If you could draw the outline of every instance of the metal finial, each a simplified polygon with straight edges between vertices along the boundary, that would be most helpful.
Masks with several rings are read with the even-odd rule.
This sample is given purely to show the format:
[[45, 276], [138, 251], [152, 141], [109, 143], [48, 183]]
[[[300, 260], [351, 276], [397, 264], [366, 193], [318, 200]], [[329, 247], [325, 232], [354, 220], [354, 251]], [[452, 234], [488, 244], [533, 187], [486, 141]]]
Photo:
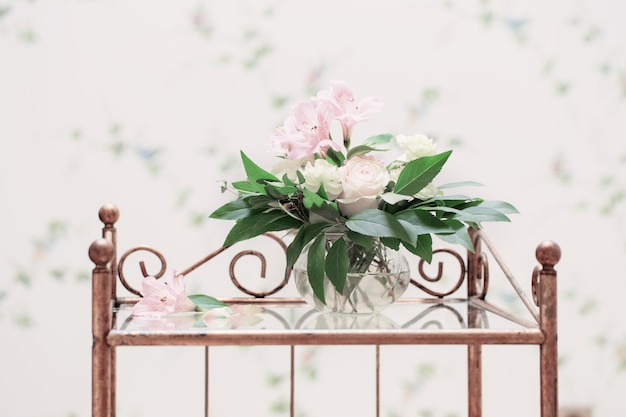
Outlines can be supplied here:
[[95, 241], [90, 245], [89, 250], [89, 256], [92, 261], [98, 266], [103, 266], [110, 262], [113, 256], [114, 252], [114, 246], [107, 240], [102, 238]]
[[539, 263], [545, 268], [551, 268], [558, 263], [561, 257], [561, 250], [558, 244], [552, 241], [544, 241], [537, 246], [536, 253], [536, 258]]
[[112, 226], [118, 220], [119, 216], [119, 211], [117, 207], [113, 204], [107, 203], [102, 206], [99, 211], [99, 218], [104, 224], [108, 226]]

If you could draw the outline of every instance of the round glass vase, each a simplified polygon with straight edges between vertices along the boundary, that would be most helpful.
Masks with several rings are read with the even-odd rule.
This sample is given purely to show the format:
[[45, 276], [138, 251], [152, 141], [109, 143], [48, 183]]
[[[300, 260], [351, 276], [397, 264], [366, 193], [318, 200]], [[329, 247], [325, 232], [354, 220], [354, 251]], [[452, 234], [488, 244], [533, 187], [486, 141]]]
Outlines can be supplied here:
[[[394, 302], [404, 294], [408, 287], [410, 280], [410, 274], [409, 265], [404, 255], [382, 244], [376, 237], [368, 249], [357, 245], [353, 241], [346, 240], [346, 246], [349, 262], [348, 272], [343, 290], [339, 292], [325, 274], [323, 283], [325, 303], [319, 299], [312, 289], [307, 271], [307, 261], [310, 244], [304, 248], [293, 268], [295, 284], [298, 292], [308, 304], [325, 313], [370, 314], [379, 312]], [[333, 242], [341, 237], [327, 234], [326, 253]], [[364, 258], [368, 260], [367, 264], [363, 265]]]

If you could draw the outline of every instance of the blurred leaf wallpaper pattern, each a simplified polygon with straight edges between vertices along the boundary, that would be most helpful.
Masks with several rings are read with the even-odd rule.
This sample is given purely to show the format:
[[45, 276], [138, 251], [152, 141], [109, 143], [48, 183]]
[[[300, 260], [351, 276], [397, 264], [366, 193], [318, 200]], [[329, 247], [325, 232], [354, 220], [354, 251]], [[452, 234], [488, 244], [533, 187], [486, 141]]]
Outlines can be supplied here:
[[[594, 416], [621, 417], [626, 406], [626, 331], [621, 312], [626, 286], [626, 103], [626, 4], [617, 0], [530, 2], [514, 0], [361, 1], [353, 0], [307, 2], [279, 0], [212, 2], [207, 0], [153, 1], [0, 0], [0, 141], [0, 191], [2, 195], [0, 310], [2, 393], [1, 415], [16, 417], [86, 417], [90, 414], [91, 264], [87, 256], [88, 245], [102, 234], [97, 209], [108, 201], [120, 207], [119, 242], [122, 248], [142, 244], [156, 244], [183, 267], [221, 245], [230, 225], [209, 219], [209, 214], [230, 199], [219, 186], [240, 177], [239, 148], [262, 165], [275, 156], [269, 151], [269, 137], [295, 102], [325, 87], [332, 80], [345, 80], [357, 91], [374, 95], [386, 104], [384, 115], [358, 127], [360, 136], [378, 132], [428, 134], [446, 149], [455, 149], [444, 182], [467, 178], [485, 184], [484, 195], [512, 202], [522, 213], [510, 224], [485, 227], [522, 283], [529, 288], [536, 244], [545, 238], [557, 241], [564, 251], [559, 270], [559, 399], [562, 405], [590, 407]], [[383, 347], [383, 416], [460, 417], [465, 415], [464, 350]], [[173, 412], [201, 415], [201, 352], [195, 348], [120, 352], [119, 416], [145, 416]], [[211, 386], [216, 388], [213, 415], [289, 416], [289, 372], [284, 349], [252, 348], [215, 348]], [[303, 347], [296, 348], [299, 417], [330, 415], [322, 406], [330, 388], [373, 395], [371, 381], [358, 377], [361, 365], [371, 371], [371, 348]], [[490, 347], [484, 349], [484, 413], [493, 416], [538, 416], [536, 353], [517, 347], [511, 351]], [[367, 415], [367, 402], [336, 407], [337, 415]], [[496, 285], [492, 293], [514, 310], [516, 306], [510, 290]], [[150, 378], [149, 360], [159, 364], [164, 379]], [[175, 404], [167, 404], [158, 391], [165, 388]], [[512, 388], [504, 393], [503, 377]]]

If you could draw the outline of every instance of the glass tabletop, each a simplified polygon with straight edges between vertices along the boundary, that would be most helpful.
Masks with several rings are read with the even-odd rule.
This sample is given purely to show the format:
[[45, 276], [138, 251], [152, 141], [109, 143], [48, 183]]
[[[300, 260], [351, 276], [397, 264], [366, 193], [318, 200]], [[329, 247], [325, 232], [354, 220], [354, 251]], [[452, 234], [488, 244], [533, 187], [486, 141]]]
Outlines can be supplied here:
[[427, 343], [438, 344], [503, 343], [529, 344], [542, 343], [543, 335], [536, 324], [514, 316], [482, 300], [448, 299], [408, 299], [397, 302], [378, 314], [340, 314], [322, 313], [302, 302], [265, 299], [261, 301], [241, 300], [231, 304], [235, 313], [229, 316], [216, 313], [180, 313], [157, 318], [132, 317], [132, 306], [123, 306], [116, 310], [114, 327], [107, 338], [112, 345], [188, 344], [195, 345], [314, 344], [394, 344]]

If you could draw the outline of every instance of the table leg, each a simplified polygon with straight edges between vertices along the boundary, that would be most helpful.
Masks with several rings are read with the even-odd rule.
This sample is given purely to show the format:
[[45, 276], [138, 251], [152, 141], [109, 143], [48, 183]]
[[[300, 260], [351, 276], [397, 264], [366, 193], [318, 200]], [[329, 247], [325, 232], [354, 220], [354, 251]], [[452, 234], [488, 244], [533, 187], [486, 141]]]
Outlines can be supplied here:
[[481, 364], [482, 360], [482, 345], [468, 345], [468, 417], [480, 417], [482, 414], [482, 368]]

